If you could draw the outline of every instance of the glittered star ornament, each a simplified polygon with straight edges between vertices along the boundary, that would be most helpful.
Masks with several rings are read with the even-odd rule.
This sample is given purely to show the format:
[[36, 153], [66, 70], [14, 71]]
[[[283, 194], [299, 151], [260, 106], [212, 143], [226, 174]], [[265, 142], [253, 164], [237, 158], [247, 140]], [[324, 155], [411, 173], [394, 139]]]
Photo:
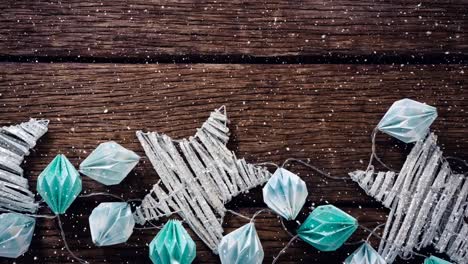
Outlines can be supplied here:
[[37, 191], [55, 214], [64, 214], [68, 208], [76, 198], [82, 189], [82, 184], [80, 176], [78, 172], [70, 162], [63, 154], [59, 154], [54, 159], [40, 174], [37, 181]]
[[35, 213], [40, 205], [35, 200], [35, 195], [29, 190], [29, 186], [27, 178], [23, 177], [23, 170], [21, 166], [25, 156], [29, 155], [31, 149], [36, 146], [36, 141], [47, 132], [49, 121], [47, 120], [30, 119], [29, 121], [18, 125], [6, 126], [0, 128], [0, 211], [14, 211], [24, 213]]
[[247, 163], [244, 159], [237, 159], [235, 153], [226, 147], [229, 137], [228, 121], [224, 105], [212, 113], [195, 135], [186, 139], [174, 140], [166, 135], [154, 132], [144, 133], [138, 130], [137, 135], [150, 161], [160, 177], [160, 181], [153, 186], [152, 190], [143, 200], [141, 206], [136, 209], [135, 218], [137, 223], [142, 224], [149, 220], [155, 220], [177, 211], [195, 233], [216, 253], [224, 232], [222, 226], [224, 216], [226, 212], [225, 204], [236, 196], [264, 183], [270, 178], [271, 174], [266, 168]]

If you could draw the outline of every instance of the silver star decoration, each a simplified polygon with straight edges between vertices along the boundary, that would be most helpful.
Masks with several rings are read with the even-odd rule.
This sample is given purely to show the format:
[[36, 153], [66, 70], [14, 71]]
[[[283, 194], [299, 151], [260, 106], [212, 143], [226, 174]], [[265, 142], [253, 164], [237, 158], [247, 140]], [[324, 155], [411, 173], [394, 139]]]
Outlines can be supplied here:
[[468, 264], [468, 225], [463, 218], [468, 216], [467, 202], [468, 190], [468, 181], [465, 175], [454, 173], [437, 145], [437, 137], [433, 134], [429, 134], [426, 138], [417, 142], [408, 156], [400, 172], [396, 173], [391, 171], [375, 173], [372, 167], [367, 171], [358, 170], [350, 173], [351, 178], [369, 195], [379, 201], [390, 210], [382, 240], [379, 247], [379, 253], [388, 263], [392, 263], [398, 255], [409, 256], [413, 250], [422, 248], [432, 244], [437, 251], [447, 253], [453, 261], [462, 264]]
[[11, 211], [33, 213], [37, 212], [38, 204], [34, 199], [34, 195], [29, 189], [27, 179], [23, 177], [23, 170], [20, 166], [23, 161], [25, 156], [29, 155], [29, 151], [35, 146], [37, 140], [47, 132], [49, 120], [42, 120], [30, 119], [30, 121], [17, 125], [7, 126], [0, 128], [0, 211]]
[[153, 132], [145, 133], [138, 131], [137, 136], [160, 179], [145, 197], [140, 207], [136, 209], [134, 216], [137, 223], [142, 224], [149, 220], [156, 220], [163, 216], [176, 212], [184, 219], [195, 233], [217, 254], [217, 247], [223, 236], [222, 222], [226, 211], [225, 204], [237, 195], [266, 182], [270, 178], [271, 174], [266, 168], [249, 164], [243, 159], [237, 159], [235, 154], [225, 146], [229, 139], [228, 121], [225, 107], [224, 106], [214, 111], [194, 136], [187, 139], [175, 140], [166, 135]]

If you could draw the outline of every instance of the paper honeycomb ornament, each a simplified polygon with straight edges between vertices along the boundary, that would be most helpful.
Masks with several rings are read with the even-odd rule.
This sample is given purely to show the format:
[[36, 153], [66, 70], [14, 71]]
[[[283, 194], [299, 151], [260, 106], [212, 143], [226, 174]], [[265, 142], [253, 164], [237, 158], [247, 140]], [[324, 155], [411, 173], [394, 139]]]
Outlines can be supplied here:
[[306, 201], [308, 194], [306, 183], [295, 174], [283, 168], [278, 168], [264, 187], [263, 190], [263, 197], [264, 201], [268, 206], [271, 209], [279, 215], [288, 220], [292, 220], [296, 218]]
[[82, 190], [82, 184], [80, 176], [78, 172], [70, 162], [63, 154], [59, 154], [54, 159], [42, 172], [39, 176], [37, 182], [37, 191], [55, 214], [64, 214], [66, 211]]
[[299, 228], [297, 231], [299, 238], [321, 251], [334, 251], [343, 245], [344, 242], [354, 233], [358, 226], [357, 220], [348, 214], [332, 205], [323, 205], [314, 209], [305, 221]]

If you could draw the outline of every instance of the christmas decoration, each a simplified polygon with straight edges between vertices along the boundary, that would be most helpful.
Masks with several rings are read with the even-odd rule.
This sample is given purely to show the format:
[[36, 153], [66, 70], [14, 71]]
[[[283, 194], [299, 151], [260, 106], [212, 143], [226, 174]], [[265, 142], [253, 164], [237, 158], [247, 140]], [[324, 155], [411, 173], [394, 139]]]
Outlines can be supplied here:
[[89, 224], [93, 243], [99, 246], [108, 246], [126, 242], [133, 232], [133, 229], [135, 224], [131, 210], [130, 205], [124, 202], [109, 202], [107, 203], [101, 203], [94, 209], [89, 217]]
[[37, 191], [55, 214], [63, 214], [76, 198], [81, 191], [82, 185], [80, 176], [78, 172], [66, 157], [62, 154], [56, 156], [52, 162], [45, 168], [39, 176], [37, 182]]
[[27, 251], [30, 245], [32, 238], [35, 226], [35, 220], [34, 218], [17, 213], [5, 213], [0, 215], [0, 257], [15, 258], [19, 257]]
[[305, 203], [308, 195], [307, 187], [304, 181], [300, 179], [297, 175], [283, 168], [278, 168], [264, 187], [263, 190], [263, 199], [270, 209], [287, 220], [291, 220], [295, 219]]
[[140, 158], [136, 153], [123, 147], [114, 141], [110, 141], [101, 144], [81, 163], [79, 171], [83, 174], [105, 185], [115, 185], [120, 183], [136, 165]]
[[249, 223], [243, 226], [224, 236], [221, 241], [219, 245], [218, 250], [220, 258], [222, 264], [262, 264], [264, 256], [264, 252], [259, 238], [256, 231], [255, 227], [253, 223]]
[[299, 228], [297, 231], [299, 238], [321, 251], [334, 251], [343, 245], [343, 244], [354, 232], [358, 226], [357, 220], [348, 214], [332, 205], [323, 205], [314, 209], [305, 221]]
[[[440, 252], [446, 252], [454, 262], [467, 263], [468, 245], [466, 238], [468, 234], [468, 224], [462, 218], [467, 214], [468, 180], [464, 175], [453, 172], [448, 162], [437, 145], [437, 138], [433, 133], [424, 137], [425, 132], [436, 115], [435, 109], [424, 104], [411, 102], [412, 115], [416, 120], [410, 119], [393, 125], [393, 129], [405, 131], [412, 136], [397, 137], [408, 143], [417, 140], [408, 156], [400, 172], [396, 173], [391, 171], [383, 172], [375, 172], [374, 167], [370, 165], [366, 171], [358, 170], [350, 173], [351, 178], [368, 194], [379, 201], [390, 210], [387, 222], [379, 248], [379, 253], [387, 262], [392, 263], [399, 254], [407, 258], [417, 249], [432, 245]], [[387, 113], [384, 119], [391, 114]], [[393, 111], [393, 105], [389, 112]]]
[[437, 113], [436, 108], [410, 99], [402, 99], [394, 103], [386, 113], [377, 126], [379, 130], [400, 140], [406, 143], [414, 142], [423, 138], [428, 134], [429, 128], [432, 123], [437, 117]]
[[424, 260], [424, 264], [451, 264], [451, 262], [449, 262], [434, 256], [431, 256], [429, 257]]
[[354, 252], [344, 261], [344, 264], [386, 264], [386, 262], [371, 245], [366, 242], [365, 242]]
[[158, 219], [176, 210], [197, 235], [216, 253], [220, 241], [223, 236], [222, 222], [226, 211], [224, 204], [230, 201], [233, 197], [265, 182], [270, 178], [271, 174], [266, 168], [249, 164], [243, 159], [237, 159], [234, 153], [227, 148], [226, 144], [229, 139], [228, 122], [224, 106], [214, 111], [194, 136], [187, 139], [173, 140], [169, 136], [153, 132], [145, 133], [138, 131], [137, 136], [153, 166], [160, 177], [160, 181], [154, 185], [152, 190], [144, 199], [140, 207], [136, 209], [135, 218], [137, 223], [142, 224], [147, 220]]
[[0, 128], [0, 211], [12, 211], [30, 213], [35, 213], [38, 208], [38, 204], [34, 199], [34, 194], [29, 190], [28, 181], [23, 175], [23, 171], [20, 166], [25, 156], [29, 155], [29, 150], [35, 146], [37, 140], [47, 132], [49, 120], [42, 120], [30, 119], [30, 121], [16, 125]]
[[195, 243], [183, 227], [180, 221], [174, 220], [169, 220], [149, 245], [150, 253], [149, 251], [150, 258], [154, 264], [172, 264], [177, 263], [184, 264], [188, 264], [192, 263], [196, 256], [196, 247]]

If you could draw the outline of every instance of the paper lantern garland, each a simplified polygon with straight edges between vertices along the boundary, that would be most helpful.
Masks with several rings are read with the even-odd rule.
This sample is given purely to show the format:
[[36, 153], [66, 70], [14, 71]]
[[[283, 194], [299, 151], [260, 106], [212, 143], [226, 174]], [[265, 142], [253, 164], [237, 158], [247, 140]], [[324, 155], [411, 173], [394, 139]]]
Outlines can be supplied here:
[[[98, 246], [108, 246], [126, 242], [132, 233], [136, 221], [141, 224], [148, 220], [156, 219], [177, 211], [192, 229], [213, 251], [219, 253], [222, 264], [258, 264], [263, 262], [264, 252], [253, 221], [223, 236], [221, 224], [226, 211], [224, 204], [239, 193], [244, 192], [268, 180], [263, 190], [264, 201], [273, 211], [286, 220], [294, 220], [302, 209], [308, 194], [306, 184], [295, 174], [281, 167], [272, 176], [265, 168], [249, 164], [236, 158], [225, 146], [228, 139], [227, 117], [223, 106], [214, 112], [194, 137], [187, 140], [173, 141], [169, 137], [155, 133], [136, 133], [146, 152], [169, 192], [165, 192], [157, 183], [145, 198], [141, 206], [133, 213], [128, 203], [102, 203], [94, 209], [89, 218], [92, 241]], [[366, 171], [356, 171], [349, 175], [367, 192], [392, 210], [381, 243], [378, 253], [367, 241], [347, 258], [344, 263], [378, 264], [391, 263], [396, 255], [413, 253], [413, 248], [435, 243], [437, 250], [447, 252], [455, 262], [465, 264], [468, 244], [465, 238], [468, 233], [468, 226], [460, 220], [467, 212], [468, 181], [452, 173], [436, 144], [435, 135], [427, 136], [429, 127], [437, 115], [435, 108], [407, 99], [395, 102], [377, 127], [381, 131], [407, 142], [417, 142], [399, 174], [391, 171], [374, 174], [374, 169], [371, 164]], [[355, 218], [332, 205], [325, 205], [315, 208], [297, 230], [297, 234], [287, 246], [297, 237], [321, 251], [335, 251], [346, 242], [359, 226]], [[81, 191], [81, 179], [78, 172], [64, 155], [58, 155], [38, 177], [37, 191], [56, 215], [65, 213]], [[139, 161], [138, 155], [114, 142], [107, 142], [100, 145], [80, 164], [80, 172], [106, 185], [119, 184]], [[149, 245], [150, 259], [156, 264], [191, 264], [196, 255], [196, 245], [178, 220], [169, 220]], [[26, 152], [47, 129], [47, 123], [32, 121], [28, 124], [0, 129], [0, 162], [10, 161], [13, 171], [20, 172], [19, 163], [11, 162], [22, 158]], [[28, 249], [33, 234], [35, 219], [28, 216], [14, 213], [0, 214], [0, 256], [16, 258]], [[21, 180], [8, 176], [8, 170], [0, 173], [0, 208], [23, 209], [21, 204], [2, 203], [4, 181], [12, 182]], [[450, 263], [431, 255], [423, 263]], [[411, 197], [402, 196], [400, 192], [412, 190]], [[10, 137], [11, 133], [17, 133], [22, 141]], [[444, 227], [442, 231], [434, 230], [438, 224]], [[426, 219], [430, 219], [431, 226], [424, 225]], [[84, 262], [69, 251], [79, 262]]]

